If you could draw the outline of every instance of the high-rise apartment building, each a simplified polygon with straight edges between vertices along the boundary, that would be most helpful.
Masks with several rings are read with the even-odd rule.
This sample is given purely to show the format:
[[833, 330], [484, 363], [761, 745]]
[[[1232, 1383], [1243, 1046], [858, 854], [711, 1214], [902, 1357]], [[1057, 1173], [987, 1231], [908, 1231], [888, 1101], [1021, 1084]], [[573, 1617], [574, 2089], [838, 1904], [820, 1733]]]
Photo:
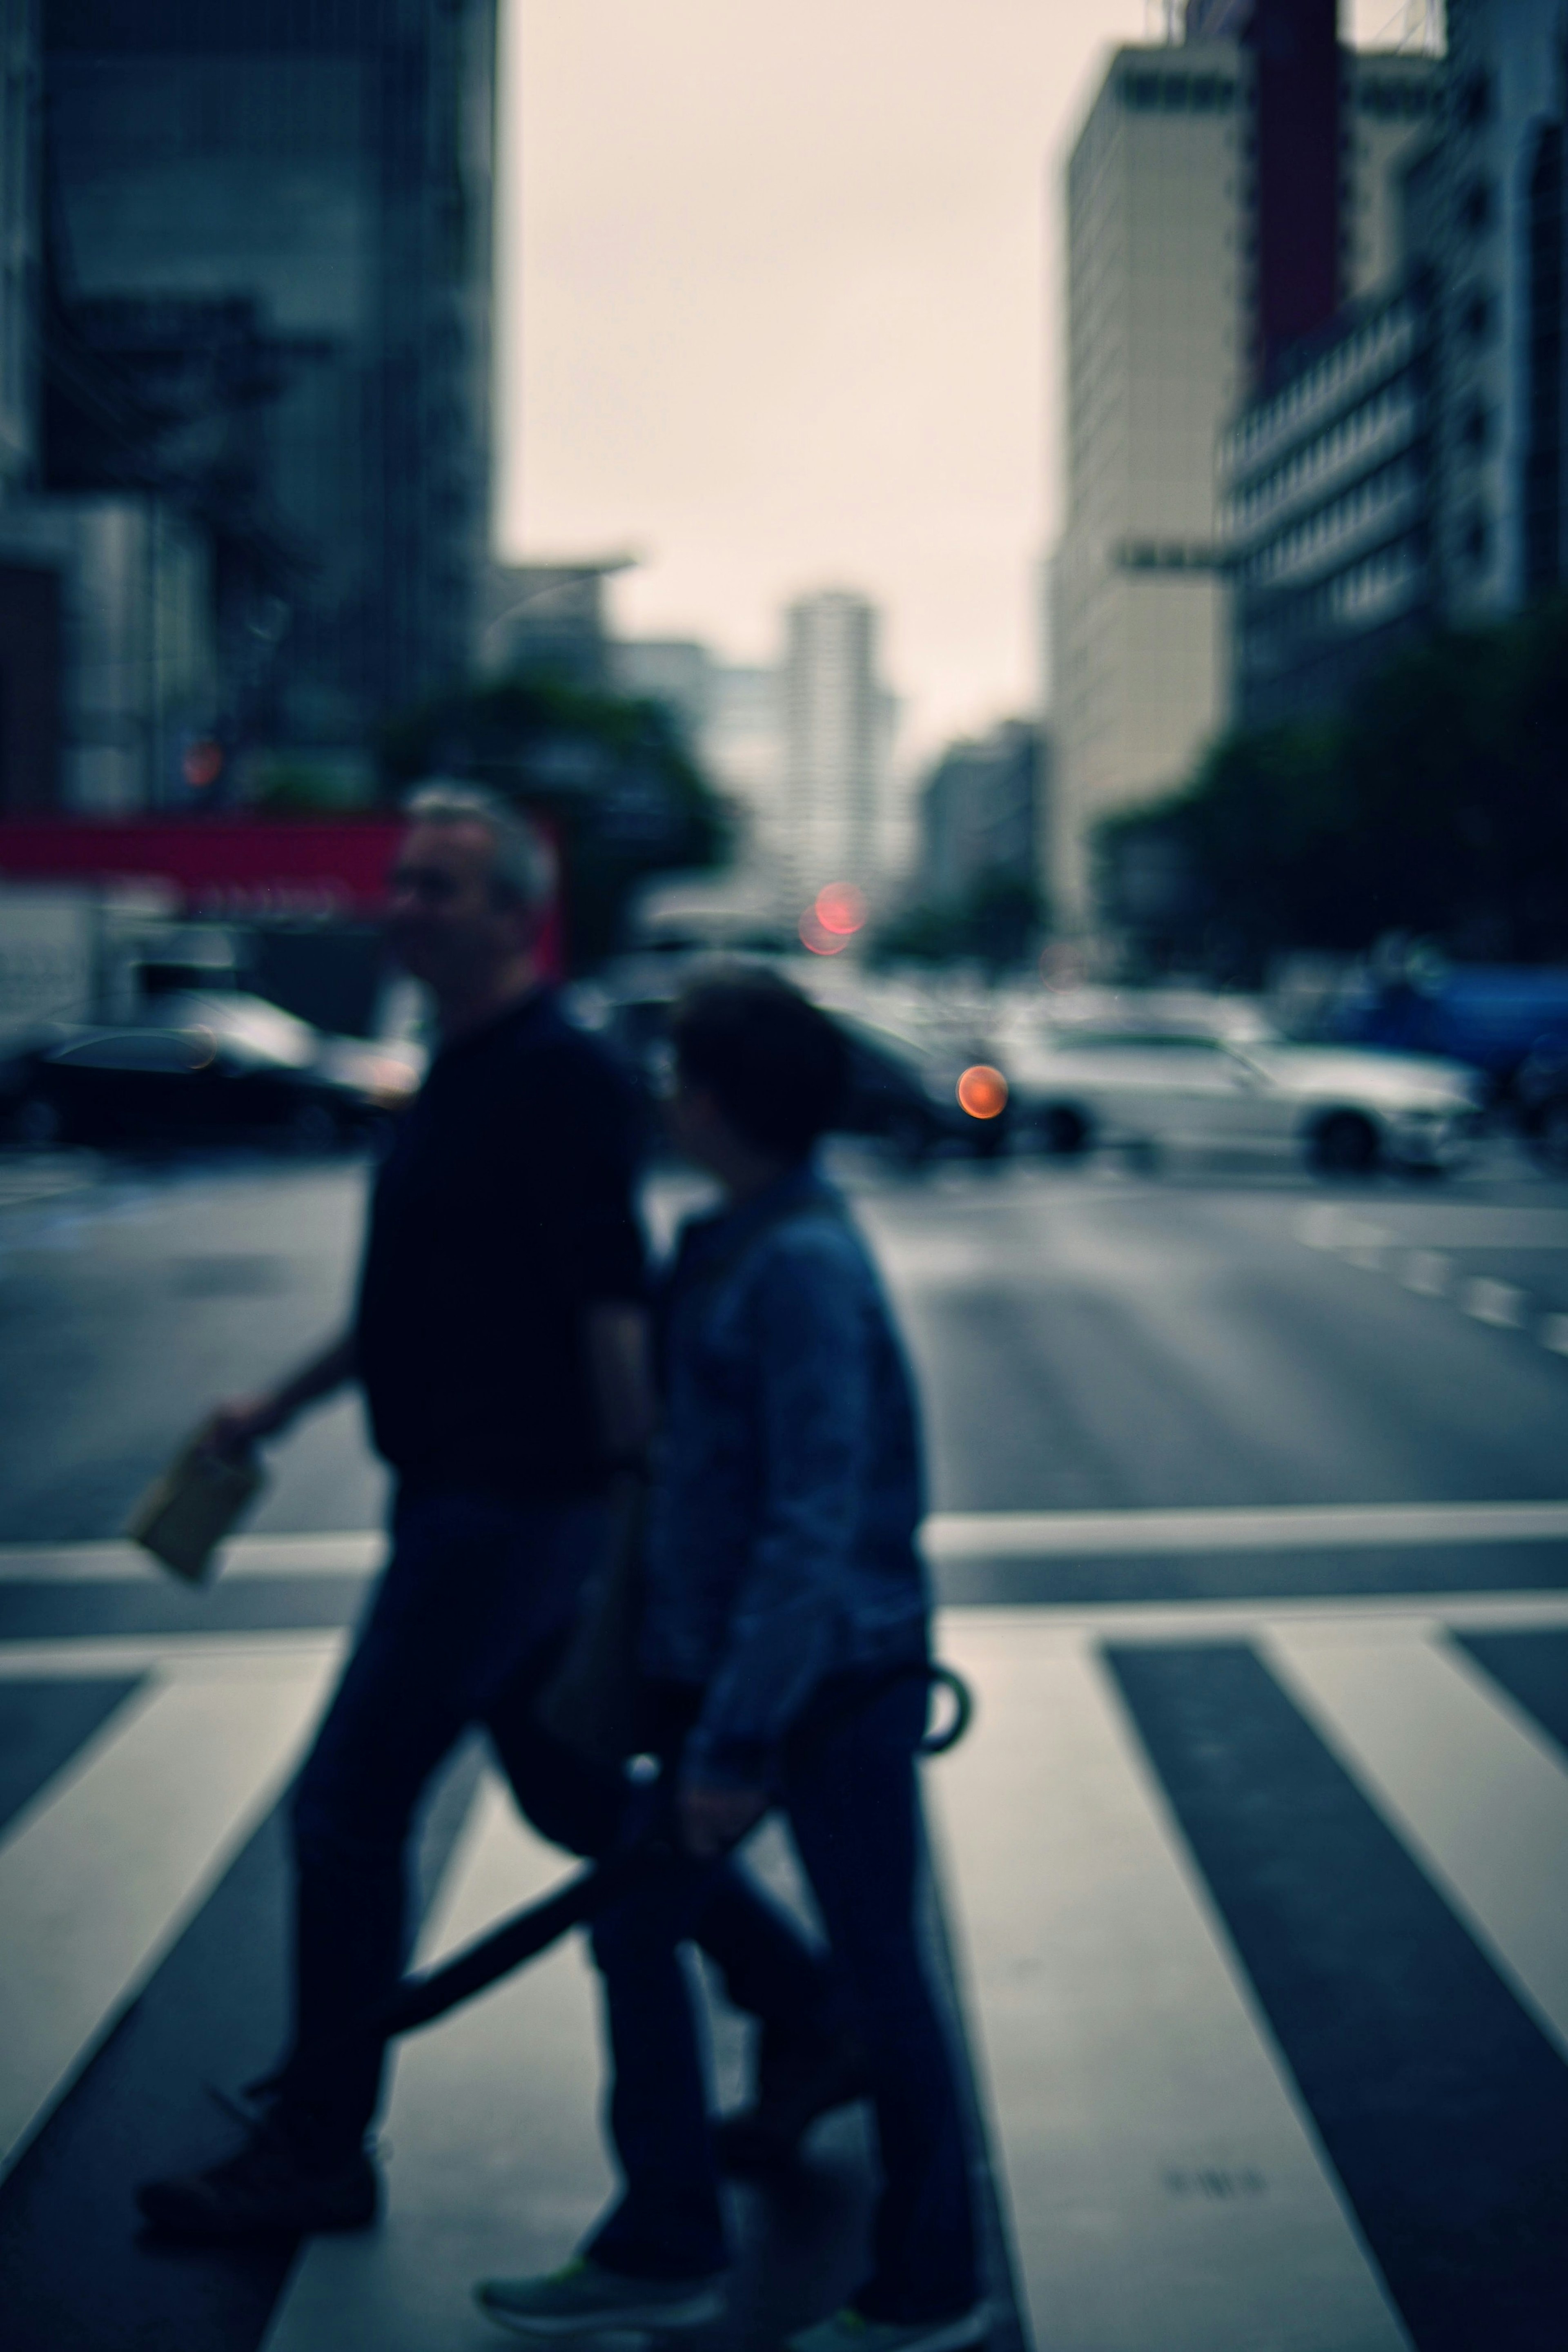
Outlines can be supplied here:
[[1092, 833], [1099, 818], [1179, 784], [1228, 709], [1228, 627], [1217, 531], [1216, 444], [1235, 409], [1297, 340], [1326, 323], [1343, 297], [1375, 283], [1396, 249], [1397, 192], [1391, 169], [1421, 135], [1422, 121], [1385, 100], [1381, 61], [1340, 49], [1323, 0], [1214, 0], [1189, 9], [1182, 44], [1118, 50], [1073, 148], [1067, 169], [1067, 522], [1051, 571], [1053, 773], [1047, 884], [1058, 919], [1073, 928], [1092, 919]]
[[1560, 0], [1449, 0], [1448, 96], [1436, 188], [1437, 361], [1441, 388], [1436, 451], [1435, 551], [1446, 614], [1459, 625], [1497, 619], [1568, 580], [1568, 180], [1563, 168], [1568, 40]]
[[[185, 431], [157, 444], [157, 467], [183, 473], [212, 521], [226, 735], [329, 763], [362, 761], [375, 720], [468, 670], [476, 649], [488, 541], [490, 225], [496, 0], [44, 0], [47, 120], [59, 290], [73, 336], [148, 408], [184, 420]], [[45, 406], [51, 464], [67, 477], [111, 467], [68, 399]]]
[[862, 595], [835, 589], [803, 597], [788, 608], [784, 677], [785, 758], [783, 840], [787, 876], [803, 903], [831, 881], [852, 881], [864, 887], [875, 876], [888, 706], [877, 675], [878, 613]]

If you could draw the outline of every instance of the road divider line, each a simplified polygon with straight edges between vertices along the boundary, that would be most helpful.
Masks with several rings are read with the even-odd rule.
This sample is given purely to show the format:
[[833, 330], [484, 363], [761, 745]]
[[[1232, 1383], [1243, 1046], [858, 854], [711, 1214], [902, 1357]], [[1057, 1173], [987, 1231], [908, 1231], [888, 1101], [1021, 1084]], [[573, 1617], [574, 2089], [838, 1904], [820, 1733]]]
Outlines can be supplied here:
[[1515, 1286], [1487, 1277], [1473, 1277], [1463, 1286], [1459, 1302], [1464, 1311], [1477, 1320], [1500, 1328], [1522, 1328], [1526, 1318], [1527, 1299], [1525, 1293]]
[[1257, 1551], [1568, 1540], [1568, 1501], [1394, 1505], [1304, 1506], [1248, 1508], [940, 1514], [928, 1518], [922, 1532], [925, 1549], [936, 1559], [1052, 1556], [1121, 1556], [1210, 1551]]
[[[1196, 1508], [939, 1513], [925, 1519], [922, 1546], [933, 1559], [1146, 1555], [1568, 1540], [1568, 1500], [1420, 1504], [1333, 1505]], [[385, 1537], [368, 1532], [240, 1539], [228, 1547], [221, 1574], [225, 1580], [367, 1574], [382, 1565]], [[0, 1545], [0, 1584], [35, 1581], [68, 1583], [160, 1580], [164, 1574], [131, 1544]]]
[[1402, 1261], [1400, 1277], [1406, 1287], [1419, 1295], [1434, 1297], [1443, 1297], [1448, 1292], [1451, 1281], [1451, 1262], [1439, 1252], [1419, 1249], [1409, 1252]]
[[[237, 1538], [224, 1547], [217, 1573], [223, 1580], [367, 1574], [380, 1568], [387, 1553], [387, 1537], [374, 1529], [352, 1532]], [[173, 1588], [178, 1580], [137, 1545], [123, 1539], [65, 1544], [11, 1544], [0, 1546], [0, 1581], [152, 1582]]]

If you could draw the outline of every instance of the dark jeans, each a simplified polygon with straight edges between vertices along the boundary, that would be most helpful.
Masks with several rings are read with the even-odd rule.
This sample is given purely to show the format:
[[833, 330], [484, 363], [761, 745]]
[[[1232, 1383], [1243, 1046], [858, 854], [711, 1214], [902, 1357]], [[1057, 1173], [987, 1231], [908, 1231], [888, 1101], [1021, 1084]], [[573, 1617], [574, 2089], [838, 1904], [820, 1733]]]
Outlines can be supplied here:
[[[545, 1837], [580, 1855], [603, 1853], [622, 1829], [629, 1794], [619, 1776], [597, 1772], [533, 1724], [530, 1703], [559, 1661], [581, 1591], [608, 1531], [601, 1505], [518, 1505], [465, 1493], [426, 1493], [398, 1504], [391, 1560], [294, 1793], [292, 1814], [297, 1881], [295, 2046], [278, 2084], [286, 2111], [323, 2154], [360, 2145], [381, 2101], [385, 2048], [352, 2030], [392, 1991], [411, 1952], [408, 1853], [419, 1804], [434, 1773], [469, 1726], [485, 1725], [524, 1814]], [[821, 1965], [783, 1916], [732, 1870], [703, 1907], [699, 1931], [737, 2002], [788, 2032], [813, 2024], [825, 2005]]]
[[[909, 2322], [966, 2311], [977, 2297], [967, 2162], [952, 2061], [925, 1972], [915, 1914], [922, 1847], [915, 1750], [924, 1730], [928, 1694], [920, 1681], [885, 1686], [844, 1719], [845, 1686], [823, 1694], [821, 1721], [836, 1727], [814, 1743], [796, 1741], [800, 1762], [786, 1773], [782, 1804], [827, 1930], [839, 2012], [862, 2040], [870, 2057], [883, 2179], [873, 2238], [873, 2274], [854, 2299], [865, 2316]], [[716, 1867], [692, 1864], [627, 1899], [597, 1921], [593, 1946], [603, 1980], [615, 2075], [610, 2118], [626, 2188], [588, 2249], [596, 2262], [632, 2276], [694, 2277], [719, 2271], [728, 2259], [708, 2121], [698, 2030], [679, 1948], [703, 1916]]]

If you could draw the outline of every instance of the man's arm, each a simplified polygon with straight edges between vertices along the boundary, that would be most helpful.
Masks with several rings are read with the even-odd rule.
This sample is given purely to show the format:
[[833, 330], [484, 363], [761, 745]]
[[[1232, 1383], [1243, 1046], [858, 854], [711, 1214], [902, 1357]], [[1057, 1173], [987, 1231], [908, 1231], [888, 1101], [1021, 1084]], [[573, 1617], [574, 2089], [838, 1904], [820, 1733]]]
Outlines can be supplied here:
[[258, 1442], [280, 1433], [306, 1408], [335, 1393], [355, 1377], [357, 1370], [357, 1339], [350, 1328], [273, 1391], [256, 1396], [231, 1400], [217, 1408], [204, 1426], [204, 1442], [214, 1453], [231, 1455], [244, 1453]]

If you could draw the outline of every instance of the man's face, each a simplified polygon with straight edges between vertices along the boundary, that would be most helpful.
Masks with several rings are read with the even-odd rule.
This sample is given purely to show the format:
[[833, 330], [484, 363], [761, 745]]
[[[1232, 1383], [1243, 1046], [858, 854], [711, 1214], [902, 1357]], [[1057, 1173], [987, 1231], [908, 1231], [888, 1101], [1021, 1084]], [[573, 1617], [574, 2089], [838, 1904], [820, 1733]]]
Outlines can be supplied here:
[[442, 997], [482, 991], [489, 980], [529, 947], [529, 927], [524, 912], [511, 900], [497, 900], [492, 883], [494, 845], [487, 828], [479, 822], [414, 824], [405, 836], [389, 877], [387, 927], [392, 948], [407, 970]]

